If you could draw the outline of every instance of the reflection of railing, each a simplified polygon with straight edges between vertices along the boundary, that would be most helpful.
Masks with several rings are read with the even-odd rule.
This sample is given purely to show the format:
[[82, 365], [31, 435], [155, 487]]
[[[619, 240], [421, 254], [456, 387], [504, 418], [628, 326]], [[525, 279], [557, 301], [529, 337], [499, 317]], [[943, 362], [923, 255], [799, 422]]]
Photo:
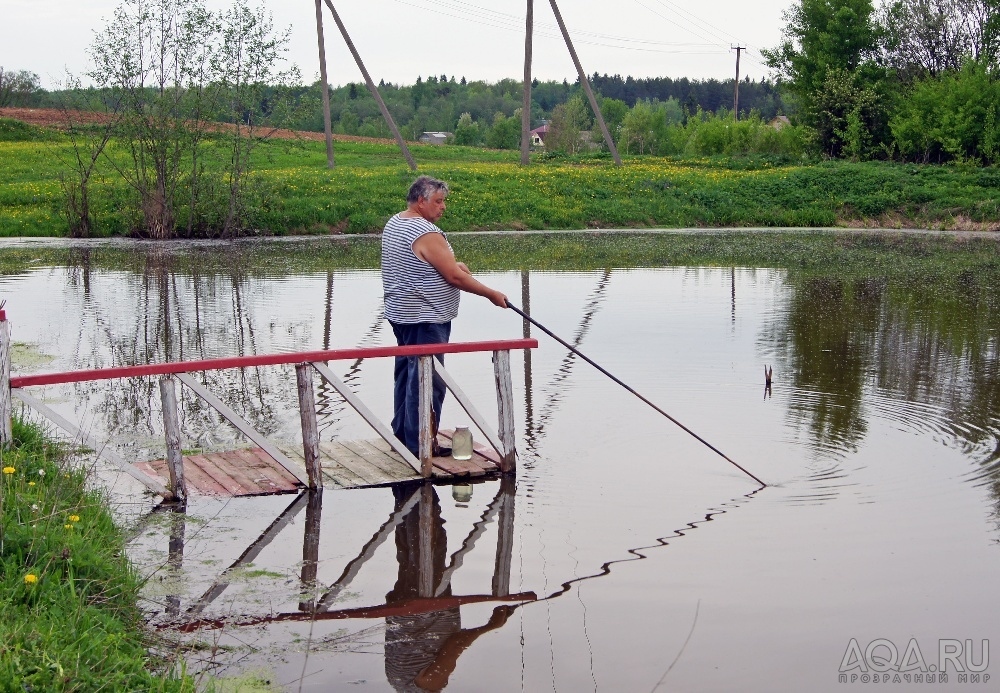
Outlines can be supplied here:
[[[11, 394], [45, 416], [110, 462], [138, 480], [151, 490], [167, 499], [186, 498], [174, 377], [209, 404], [279, 464], [301, 481], [314, 488], [323, 486], [312, 374], [314, 370], [350, 404], [402, 459], [427, 479], [432, 473], [432, 439], [436, 434], [431, 405], [432, 384], [436, 375], [442, 380], [500, 456], [502, 473], [514, 472], [515, 465], [513, 403], [509, 350], [537, 348], [537, 340], [529, 339], [388, 347], [373, 347], [234, 357], [9, 377], [9, 325], [0, 314], [0, 423], [0, 443], [10, 443]], [[160, 384], [170, 481], [167, 487], [124, 461], [108, 448], [98, 444], [48, 406], [22, 391], [26, 387], [143, 376], [161, 376]], [[296, 365], [306, 476], [260, 432], [188, 374], [213, 370], [292, 364]], [[323, 363], [331, 361], [379, 357], [414, 357], [419, 360], [420, 422], [419, 454], [415, 457], [350, 389]], [[442, 354], [479, 352], [492, 351], [499, 413], [499, 435], [495, 432], [434, 356]]]

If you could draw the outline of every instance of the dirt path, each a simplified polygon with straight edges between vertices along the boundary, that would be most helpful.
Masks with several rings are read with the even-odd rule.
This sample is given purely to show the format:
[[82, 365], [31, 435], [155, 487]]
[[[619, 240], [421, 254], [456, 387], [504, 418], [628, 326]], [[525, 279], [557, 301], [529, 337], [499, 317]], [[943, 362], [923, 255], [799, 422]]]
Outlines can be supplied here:
[[[66, 130], [69, 124], [98, 124], [107, 122], [108, 118], [107, 114], [81, 111], [64, 111], [52, 108], [0, 108], [0, 117], [15, 119], [35, 126]], [[257, 132], [264, 133], [267, 137], [279, 139], [296, 139], [314, 141], [324, 141], [324, 134], [320, 132], [301, 131], [273, 128], [259, 128]], [[333, 140], [343, 142], [353, 142], [387, 144], [394, 145], [396, 140], [389, 139], [333, 134]], [[235, 126], [224, 123], [213, 123], [211, 129], [222, 131], [232, 130]]]

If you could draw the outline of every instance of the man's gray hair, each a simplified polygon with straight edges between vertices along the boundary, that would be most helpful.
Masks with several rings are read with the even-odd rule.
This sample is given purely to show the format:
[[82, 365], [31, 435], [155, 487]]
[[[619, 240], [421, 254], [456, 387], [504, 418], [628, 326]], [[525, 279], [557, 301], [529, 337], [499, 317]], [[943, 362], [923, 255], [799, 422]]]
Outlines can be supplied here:
[[438, 192], [443, 192], [446, 196], [449, 191], [448, 185], [442, 181], [426, 175], [422, 175], [415, 180], [409, 189], [407, 199], [407, 203], [415, 203], [422, 199], [429, 200]]

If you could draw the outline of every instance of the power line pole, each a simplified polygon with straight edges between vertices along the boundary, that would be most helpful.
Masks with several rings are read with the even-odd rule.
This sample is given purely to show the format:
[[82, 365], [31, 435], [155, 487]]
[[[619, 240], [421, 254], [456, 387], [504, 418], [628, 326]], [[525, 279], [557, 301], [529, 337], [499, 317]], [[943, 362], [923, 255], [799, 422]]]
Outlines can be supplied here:
[[328, 168], [334, 168], [335, 163], [333, 146], [328, 78], [325, 51], [325, 43], [322, 19], [322, 5], [321, 0], [315, 0], [318, 41], [320, 71], [322, 91], [322, 103]]
[[385, 104], [364, 64], [331, 0], [324, 0], [336, 23], [365, 80], [368, 90], [378, 105], [384, 119], [394, 136], [411, 170], [416, 171], [417, 165]]
[[532, 57], [533, 9], [533, 0], [527, 0], [524, 73], [522, 116], [521, 139], [521, 165], [529, 165], [531, 118]]
[[587, 77], [584, 71], [574, 47], [571, 39], [555, 0], [550, 0], [550, 4], [565, 42], [578, 73], [581, 84], [585, 92], [608, 147], [617, 166], [622, 166], [622, 162], [612, 137], [608, 129]]
[[734, 118], [737, 122], [739, 112], [738, 108], [739, 102], [739, 68], [741, 51], [746, 50], [746, 46], [739, 46], [738, 44], [735, 46], [731, 46], [731, 50], [736, 50], [736, 73], [734, 85]]

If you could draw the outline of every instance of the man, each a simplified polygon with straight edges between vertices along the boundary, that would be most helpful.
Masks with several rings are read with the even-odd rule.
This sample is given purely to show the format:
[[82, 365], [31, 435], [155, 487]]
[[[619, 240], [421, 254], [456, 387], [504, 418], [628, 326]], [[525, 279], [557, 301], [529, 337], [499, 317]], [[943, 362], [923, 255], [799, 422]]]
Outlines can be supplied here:
[[[465, 264], [457, 261], [444, 233], [435, 224], [445, 211], [448, 188], [445, 182], [421, 175], [410, 187], [407, 197], [407, 209], [393, 216], [386, 224], [382, 238], [382, 274], [386, 317], [393, 329], [399, 346], [449, 342], [452, 321], [457, 315], [461, 290], [485, 297], [501, 308], [507, 308], [507, 296], [486, 286], [474, 278]], [[418, 362], [417, 357], [395, 357], [393, 432], [415, 455], [419, 455]], [[445, 385], [436, 377], [433, 386], [433, 412], [432, 431], [436, 432], [445, 393]], [[445, 449], [437, 450], [435, 441], [435, 454], [449, 454]], [[437, 355], [438, 360], [443, 364], [443, 355]]]

